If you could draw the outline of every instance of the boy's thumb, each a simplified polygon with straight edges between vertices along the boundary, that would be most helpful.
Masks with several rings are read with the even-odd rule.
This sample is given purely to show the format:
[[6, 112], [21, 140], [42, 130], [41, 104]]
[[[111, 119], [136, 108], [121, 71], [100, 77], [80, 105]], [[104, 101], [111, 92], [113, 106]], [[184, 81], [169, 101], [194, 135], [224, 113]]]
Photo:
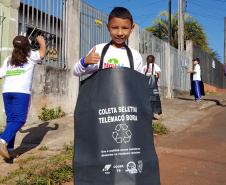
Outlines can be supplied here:
[[95, 46], [92, 51], [92, 53], [95, 53], [96, 49], [96, 46]]

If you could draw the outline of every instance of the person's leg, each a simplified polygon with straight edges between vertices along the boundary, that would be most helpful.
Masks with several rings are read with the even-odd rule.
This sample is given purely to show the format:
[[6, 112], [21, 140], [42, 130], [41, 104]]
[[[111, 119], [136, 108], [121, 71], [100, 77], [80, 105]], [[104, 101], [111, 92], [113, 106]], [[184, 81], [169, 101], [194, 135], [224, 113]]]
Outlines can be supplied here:
[[197, 81], [197, 95], [199, 102], [201, 99], [201, 94], [200, 85], [200, 81]]
[[[7, 127], [12, 124], [7, 124], [10, 123], [10, 120], [12, 116], [13, 110], [13, 99], [10, 93], [3, 93], [3, 98], [4, 102], [5, 112], [7, 117], [7, 121], [6, 126]], [[0, 137], [0, 155], [4, 157], [5, 159], [9, 159], [10, 157], [10, 156], [7, 150], [7, 144], [8, 144], [6, 140], [7, 136], [7, 135], [4, 137], [1, 136], [4, 135], [5, 130]]]
[[7, 146], [8, 151], [13, 151], [14, 147], [15, 139], [16, 134], [9, 142]]
[[[30, 96], [29, 94], [19, 93], [11, 93], [11, 94], [13, 98], [13, 112], [11, 116], [10, 120], [7, 124], [5, 131], [2, 133], [1, 138], [2, 139], [3, 139], [9, 144], [8, 147], [10, 148], [14, 148], [14, 146], [15, 136], [18, 130], [23, 126], [26, 121], [30, 103]], [[8, 118], [7, 119], [8, 121]]]
[[195, 100], [199, 99], [198, 98], [197, 93], [197, 81], [193, 81], [193, 85], [194, 93]]

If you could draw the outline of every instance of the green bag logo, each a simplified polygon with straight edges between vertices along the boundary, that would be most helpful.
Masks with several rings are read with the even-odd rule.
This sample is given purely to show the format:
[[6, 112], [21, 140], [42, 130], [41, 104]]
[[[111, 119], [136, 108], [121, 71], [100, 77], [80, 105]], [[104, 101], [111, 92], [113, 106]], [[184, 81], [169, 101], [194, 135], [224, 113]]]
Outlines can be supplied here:
[[109, 59], [108, 62], [110, 63], [114, 62], [112, 63], [117, 64], [120, 62], [118, 60], [113, 58], [114, 59]]
[[20, 75], [26, 71], [24, 70], [19, 69], [15, 70], [7, 70], [7, 72], [6, 76], [15, 76]]

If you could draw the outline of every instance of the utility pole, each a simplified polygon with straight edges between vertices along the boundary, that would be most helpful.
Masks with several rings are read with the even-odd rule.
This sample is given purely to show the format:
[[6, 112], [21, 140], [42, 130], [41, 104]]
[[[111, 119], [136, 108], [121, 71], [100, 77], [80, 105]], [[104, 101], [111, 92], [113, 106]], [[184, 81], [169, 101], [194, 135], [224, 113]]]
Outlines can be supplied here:
[[224, 29], [224, 63], [226, 66], [226, 18], [225, 16]]
[[182, 0], [182, 18], [181, 31], [182, 29], [181, 37], [182, 41], [181, 39], [182, 44], [181, 42], [182, 46], [181, 51], [184, 51], [184, 21], [185, 7], [185, 0]]
[[178, 50], [181, 51], [182, 51], [182, 5], [181, 1], [183, 0], [178, 0]]
[[171, 44], [171, 0], [169, 0], [169, 11], [168, 24], [168, 40], [170, 46]]

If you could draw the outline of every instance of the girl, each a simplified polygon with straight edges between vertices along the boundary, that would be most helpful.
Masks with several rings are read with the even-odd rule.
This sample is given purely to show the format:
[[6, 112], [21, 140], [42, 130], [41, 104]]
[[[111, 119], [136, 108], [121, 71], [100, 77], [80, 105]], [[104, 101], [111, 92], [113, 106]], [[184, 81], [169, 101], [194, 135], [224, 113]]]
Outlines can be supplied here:
[[6, 116], [7, 116], [7, 122], [6, 127], [4, 131], [0, 137], [0, 154], [4, 159], [8, 159], [13, 158], [17, 156], [13, 150], [15, 140], [15, 136], [18, 130], [25, 124], [29, 108], [30, 102], [30, 96], [33, 78], [34, 68], [37, 63], [41, 63], [45, 56], [46, 50], [46, 46], [44, 38], [38, 35], [37, 40], [40, 46], [39, 51], [31, 51], [30, 43], [27, 37], [21, 36], [16, 36], [13, 41], [14, 51], [13, 49], [12, 55], [8, 56], [4, 61], [3, 65], [0, 69], [0, 79], [5, 77], [5, 81], [3, 85], [3, 91], [2, 89]]
[[157, 75], [157, 82], [159, 82], [161, 69], [160, 69], [158, 65], [154, 64], [155, 60], [155, 57], [153, 55], [149, 55], [147, 58], [147, 66], [146, 64], [143, 68], [143, 74], [145, 74], [147, 76], [153, 75]]

